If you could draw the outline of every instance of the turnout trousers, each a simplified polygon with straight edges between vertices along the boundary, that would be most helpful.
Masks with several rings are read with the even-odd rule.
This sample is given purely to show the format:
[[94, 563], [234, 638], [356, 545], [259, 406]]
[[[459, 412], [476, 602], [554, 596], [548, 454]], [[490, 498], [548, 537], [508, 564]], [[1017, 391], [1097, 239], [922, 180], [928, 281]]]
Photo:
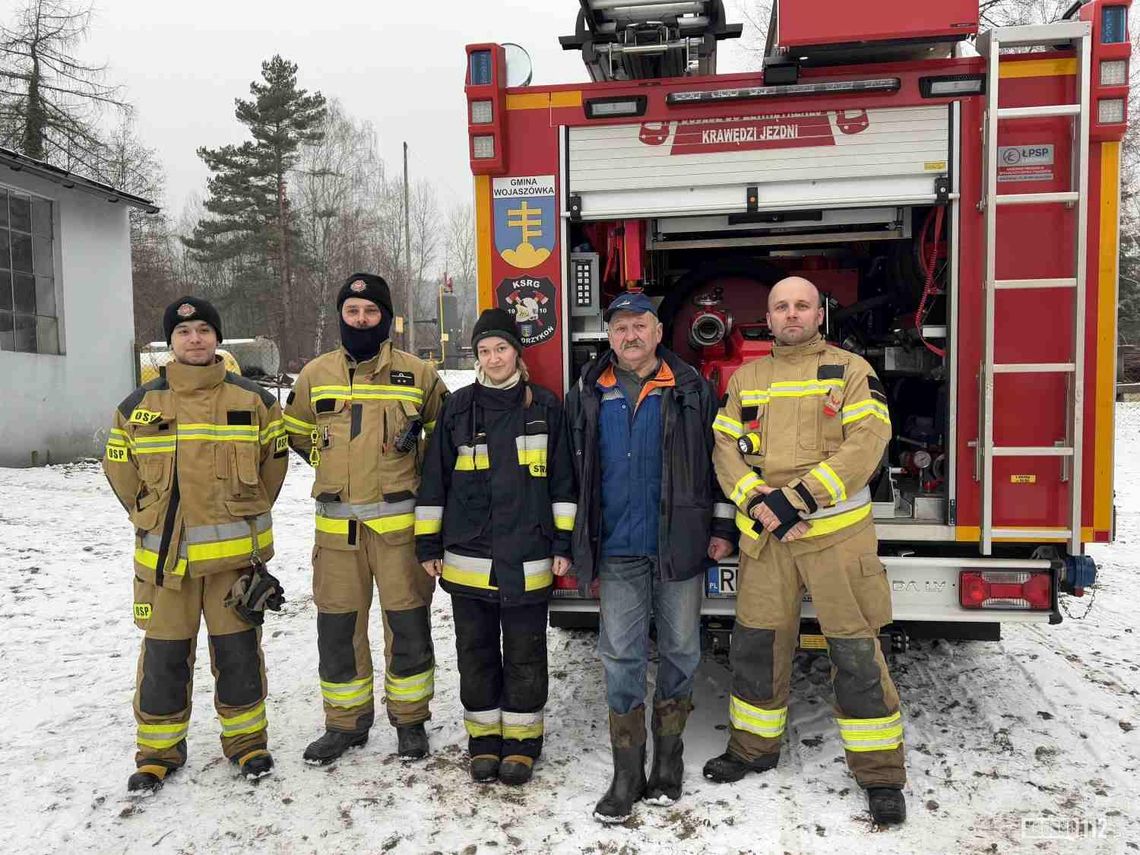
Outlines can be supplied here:
[[381, 535], [362, 525], [359, 529], [359, 545], [354, 551], [315, 546], [313, 554], [313, 588], [318, 617], [319, 676], [328, 731], [366, 732], [374, 722], [373, 669], [368, 627], [374, 585], [378, 589], [384, 630], [384, 696], [390, 724], [403, 727], [430, 719], [429, 703], [434, 693], [434, 653], [430, 631], [430, 606], [435, 584], [415, 558], [410, 528], [406, 544], [388, 545]]
[[246, 623], [223, 602], [244, 570], [228, 570], [197, 578], [184, 578], [178, 591], [134, 579], [134, 611], [136, 624], [146, 631], [137, 669], [137, 685], [133, 704], [137, 727], [136, 767], [153, 765], [172, 770], [185, 764], [198, 631], [203, 613], [206, 621], [212, 670], [215, 680], [215, 708], [220, 721], [222, 750], [226, 757], [237, 762], [267, 746], [267, 722], [265, 704], [267, 685], [261, 642], [261, 629]]
[[849, 767], [861, 787], [902, 787], [905, 783], [903, 732], [899, 698], [877, 639], [878, 630], [891, 620], [890, 591], [884, 567], [877, 554], [877, 540], [871, 522], [839, 543], [812, 550], [810, 541], [785, 544], [770, 538], [757, 559], [741, 553], [736, 622], [731, 642], [732, 692], [730, 699], [730, 752], [749, 761], [763, 754], [778, 754], [786, 724], [792, 660], [798, 642], [801, 603], [805, 589], [809, 592], [829, 647], [835, 716]]
[[454, 595], [452, 599], [460, 680], [460, 691], [471, 756], [522, 757], [537, 759], [542, 751], [544, 727], [544, 709], [548, 694], [546, 627], [548, 608], [547, 602], [505, 607], [494, 601]]

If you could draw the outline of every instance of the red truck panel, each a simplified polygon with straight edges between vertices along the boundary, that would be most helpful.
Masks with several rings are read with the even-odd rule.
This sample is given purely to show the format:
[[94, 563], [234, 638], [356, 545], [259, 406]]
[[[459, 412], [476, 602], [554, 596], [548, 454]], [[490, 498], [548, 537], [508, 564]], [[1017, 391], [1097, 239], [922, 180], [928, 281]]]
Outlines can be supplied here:
[[791, 48], [867, 42], [946, 38], [955, 39], [978, 32], [978, 0], [876, 0], [872, 3], [860, 3], [847, 0], [780, 0], [778, 12], [779, 29], [778, 40], [779, 46]]

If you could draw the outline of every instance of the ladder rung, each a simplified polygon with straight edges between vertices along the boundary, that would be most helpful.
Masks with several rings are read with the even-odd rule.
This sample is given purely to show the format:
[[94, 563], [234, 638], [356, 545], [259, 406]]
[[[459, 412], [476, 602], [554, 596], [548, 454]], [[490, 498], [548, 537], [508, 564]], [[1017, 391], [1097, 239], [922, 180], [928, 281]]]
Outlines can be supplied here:
[[1071, 373], [1075, 371], [1075, 363], [997, 363], [992, 366], [995, 373], [1009, 374], [1028, 373]]
[[994, 528], [991, 535], [995, 538], [1012, 538], [1036, 541], [1046, 539], [1069, 538], [1071, 534], [1070, 529], [1032, 529], [1010, 528]]
[[1076, 288], [1076, 278], [1045, 278], [1043, 279], [1020, 279], [998, 280], [994, 281], [994, 289], [999, 290], [1032, 289], [1061, 288]]
[[1079, 115], [1081, 108], [1079, 104], [1066, 104], [1062, 105], [1051, 105], [1005, 108], [998, 109], [998, 120], [1075, 116]]
[[997, 446], [992, 449], [994, 457], [1069, 457], [1073, 456], [1073, 448], [1068, 446], [1020, 447], [1010, 446]]
[[1064, 203], [1078, 202], [1080, 196], [1080, 192], [1057, 192], [1051, 193], [1007, 194], [1000, 194], [995, 197], [996, 204], [1001, 205]]

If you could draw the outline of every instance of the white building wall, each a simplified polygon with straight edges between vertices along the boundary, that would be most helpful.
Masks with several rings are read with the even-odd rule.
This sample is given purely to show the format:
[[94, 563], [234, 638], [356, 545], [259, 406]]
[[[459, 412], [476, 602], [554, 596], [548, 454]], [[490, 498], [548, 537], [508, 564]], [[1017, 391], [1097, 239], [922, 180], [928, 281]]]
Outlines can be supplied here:
[[0, 466], [19, 467], [68, 461], [83, 457], [101, 457], [115, 406], [134, 388], [133, 311], [128, 207], [84, 192], [69, 189], [11, 170], [0, 171], [0, 184], [54, 201], [56, 289], [62, 356], [0, 351]]

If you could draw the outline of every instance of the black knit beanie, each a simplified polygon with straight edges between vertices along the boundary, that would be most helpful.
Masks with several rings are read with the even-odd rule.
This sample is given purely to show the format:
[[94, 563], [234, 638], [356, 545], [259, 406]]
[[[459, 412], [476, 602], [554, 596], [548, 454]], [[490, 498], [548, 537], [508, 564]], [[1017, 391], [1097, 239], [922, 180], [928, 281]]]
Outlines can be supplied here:
[[492, 308], [482, 312], [475, 325], [472, 336], [472, 348], [477, 349], [478, 342], [483, 339], [491, 337], [501, 337], [514, 347], [521, 355], [523, 351], [523, 346], [520, 339], [518, 329], [513, 316], [505, 310], [498, 308]]
[[394, 315], [394, 311], [389, 286], [385, 279], [378, 275], [363, 273], [354, 273], [346, 281], [338, 293], [336, 305], [338, 313], [346, 300], [355, 297], [370, 300], [385, 311], [390, 319]]
[[170, 304], [165, 310], [163, 316], [163, 329], [166, 341], [169, 345], [175, 327], [181, 323], [191, 321], [204, 321], [214, 329], [219, 343], [223, 340], [221, 321], [219, 313], [213, 305], [204, 299], [188, 296], [184, 296]]

